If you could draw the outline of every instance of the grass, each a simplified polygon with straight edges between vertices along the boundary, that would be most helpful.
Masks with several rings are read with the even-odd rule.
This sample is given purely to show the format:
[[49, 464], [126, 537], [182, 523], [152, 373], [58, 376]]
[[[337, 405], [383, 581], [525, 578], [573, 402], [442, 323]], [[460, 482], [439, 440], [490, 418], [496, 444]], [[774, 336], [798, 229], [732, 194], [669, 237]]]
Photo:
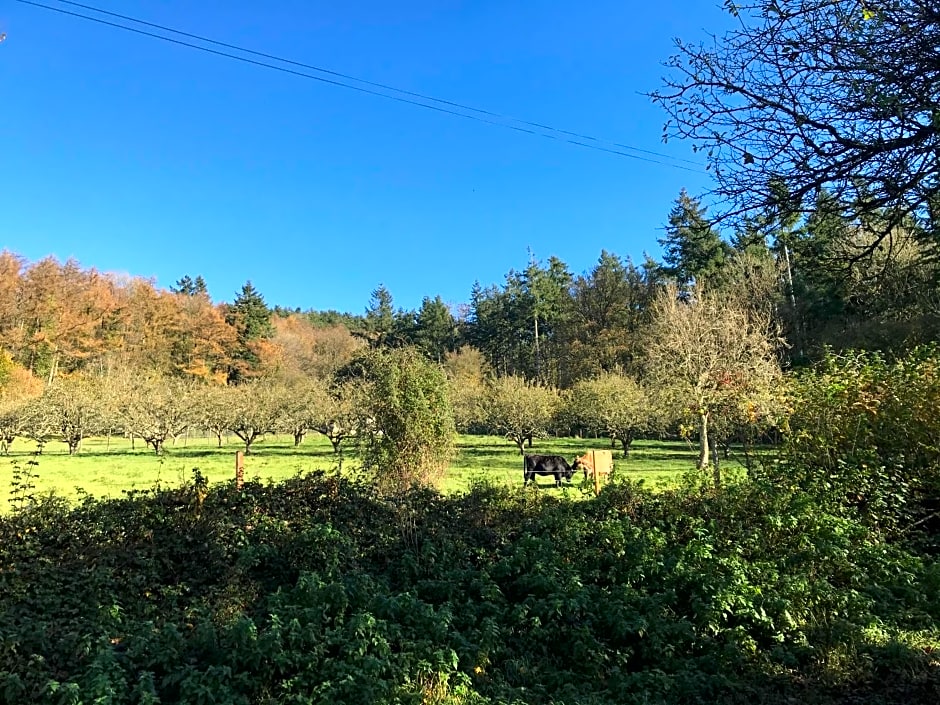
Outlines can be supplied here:
[[[45, 447], [41, 456], [35, 456], [35, 443], [21, 439], [16, 440], [8, 456], [0, 456], [0, 488], [10, 487], [15, 466], [25, 468], [30, 460], [38, 461], [35, 491], [73, 497], [86, 493], [100, 497], [117, 497], [127, 490], [150, 489], [157, 485], [177, 486], [192, 479], [192, 469], [197, 468], [212, 483], [234, 478], [235, 453], [244, 447], [234, 436], [219, 449], [214, 438], [181, 438], [159, 458], [139, 440], [134, 446], [125, 438], [86, 438], [78, 454], [70, 457], [64, 444], [53, 441]], [[498, 436], [458, 436], [455, 457], [440, 486], [444, 492], [460, 491], [476, 480], [483, 479], [500, 484], [522, 485], [522, 462], [518, 449], [510, 442]], [[245, 461], [245, 479], [280, 480], [306, 471], [338, 469], [329, 441], [318, 434], [311, 434], [296, 448], [290, 436], [271, 436], [255, 443]], [[636, 441], [628, 459], [622, 458], [619, 449], [614, 450], [615, 471], [654, 486], [674, 483], [678, 475], [694, 467], [697, 451], [687, 443], [667, 441]], [[537, 440], [532, 452], [563, 455], [570, 460], [587, 450], [610, 448], [607, 439], [552, 438]], [[357, 463], [350, 450], [343, 470], [353, 469]], [[548, 477], [539, 479], [539, 484], [548, 488], [554, 481]]]

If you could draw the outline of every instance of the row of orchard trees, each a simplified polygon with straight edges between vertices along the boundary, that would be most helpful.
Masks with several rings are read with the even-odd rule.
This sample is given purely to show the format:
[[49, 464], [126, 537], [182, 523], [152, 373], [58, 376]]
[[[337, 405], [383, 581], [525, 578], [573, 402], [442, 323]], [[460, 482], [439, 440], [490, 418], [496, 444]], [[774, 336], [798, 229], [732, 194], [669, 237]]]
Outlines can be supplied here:
[[234, 434], [244, 442], [246, 451], [263, 435], [275, 433], [291, 433], [298, 444], [309, 431], [318, 431], [330, 437], [336, 449], [353, 427], [353, 395], [344, 390], [331, 390], [320, 379], [309, 377], [289, 383], [270, 378], [263, 378], [235, 386], [206, 385], [176, 377], [151, 373], [130, 374], [126, 372], [107, 377], [82, 375], [62, 376], [50, 385], [32, 385], [33, 393], [7, 394], [0, 403], [0, 436], [7, 449], [17, 437], [32, 439], [41, 445], [56, 439], [67, 444], [70, 453], [78, 452], [83, 438], [116, 433], [142, 440], [160, 455], [166, 442], [194, 428], [215, 435], [221, 444], [225, 434]]
[[7, 366], [19, 375], [17, 384], [0, 384], [0, 435], [8, 446], [18, 435], [43, 443], [55, 437], [75, 452], [86, 436], [118, 432], [146, 441], [159, 454], [167, 440], [193, 428], [217, 434], [233, 433], [243, 441], [247, 452], [262, 435], [290, 432], [298, 445], [310, 430], [327, 435], [338, 453], [345, 438], [361, 440], [378, 428], [375, 421], [386, 399], [369, 391], [376, 387], [370, 375], [380, 369], [393, 378], [420, 362], [436, 372], [459, 431], [502, 434], [520, 447], [548, 434], [589, 433], [608, 436], [627, 452], [635, 437], [679, 431], [699, 439], [699, 466], [709, 466], [721, 441], [749, 439], [780, 423], [783, 407], [779, 346], [770, 308], [753, 303], [762, 300], [710, 292], [701, 286], [681, 291], [665, 286], [653, 301], [647, 335], [638, 342], [637, 373], [629, 375], [620, 370], [601, 371], [562, 390], [521, 376], [496, 374], [482, 352], [468, 346], [446, 355], [440, 365], [416, 348], [374, 347], [354, 355], [325, 375], [304, 373], [295, 367], [235, 385], [212, 385], [147, 369], [117, 368], [104, 375], [64, 374], [45, 386], [7, 357]]
[[345, 439], [354, 438], [363, 467], [392, 487], [403, 487], [416, 481], [429, 482], [442, 473], [452, 455], [455, 428], [443, 369], [414, 349], [370, 350], [355, 357], [328, 382], [312, 376], [290, 379], [264, 377], [238, 385], [210, 386], [170, 376], [127, 371], [106, 377], [81, 375], [63, 376], [44, 387], [5, 354], [0, 357], [0, 437], [7, 450], [17, 437], [32, 438], [41, 446], [53, 438], [67, 443], [71, 455], [78, 451], [84, 437], [119, 432], [144, 441], [159, 455], [167, 442], [194, 427], [217, 435], [220, 446], [225, 432], [241, 438], [248, 454], [254, 443], [267, 434], [290, 433], [298, 446], [310, 430], [327, 435], [342, 462], [341, 448]]

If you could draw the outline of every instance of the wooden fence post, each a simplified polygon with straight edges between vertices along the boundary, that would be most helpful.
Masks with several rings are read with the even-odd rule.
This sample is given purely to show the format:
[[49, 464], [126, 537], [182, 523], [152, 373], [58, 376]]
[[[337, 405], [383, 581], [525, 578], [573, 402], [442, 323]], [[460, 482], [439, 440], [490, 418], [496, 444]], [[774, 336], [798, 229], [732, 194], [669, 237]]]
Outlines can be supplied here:
[[244, 455], [243, 451], [236, 451], [235, 474], [236, 488], [241, 489], [244, 482]]
[[592, 458], [592, 467], [593, 481], [595, 493], [595, 496], [599, 496], [600, 487], [599, 478], [599, 473], [598, 469], [596, 452], [592, 450], [591, 452]]

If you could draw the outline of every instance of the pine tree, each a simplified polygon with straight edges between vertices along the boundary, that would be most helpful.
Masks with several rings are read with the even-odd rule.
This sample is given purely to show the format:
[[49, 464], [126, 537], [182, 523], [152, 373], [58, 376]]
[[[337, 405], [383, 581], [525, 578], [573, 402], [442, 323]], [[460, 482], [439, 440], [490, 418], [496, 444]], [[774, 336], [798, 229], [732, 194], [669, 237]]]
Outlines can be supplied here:
[[238, 384], [259, 371], [262, 362], [258, 344], [273, 337], [274, 329], [271, 319], [271, 312], [260, 293], [256, 289], [248, 280], [226, 313], [226, 322], [235, 329], [237, 341], [233, 356], [233, 364], [229, 373], [229, 383]]
[[674, 278], [680, 287], [687, 287], [690, 283], [704, 280], [713, 282], [720, 278], [721, 271], [729, 256], [731, 249], [722, 239], [706, 217], [706, 210], [697, 199], [690, 197], [683, 188], [669, 215], [665, 238], [658, 240], [664, 249], [663, 260], [665, 265], [663, 272]]

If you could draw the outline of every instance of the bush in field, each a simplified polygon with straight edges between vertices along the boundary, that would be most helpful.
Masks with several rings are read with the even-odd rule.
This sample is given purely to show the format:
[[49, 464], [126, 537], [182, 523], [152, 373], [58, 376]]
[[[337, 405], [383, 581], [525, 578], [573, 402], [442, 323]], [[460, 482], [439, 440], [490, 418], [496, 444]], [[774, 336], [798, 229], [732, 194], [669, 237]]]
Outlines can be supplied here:
[[346, 385], [357, 384], [356, 401], [359, 418], [356, 438], [360, 449], [363, 469], [372, 474], [383, 489], [400, 490], [415, 484], [432, 483], [440, 479], [453, 454], [455, 430], [453, 416], [448, 397], [446, 379], [441, 368], [412, 348], [383, 349], [379, 348], [362, 355], [353, 361], [346, 372]]
[[829, 353], [818, 367], [797, 376], [791, 383], [793, 413], [785, 439], [784, 454], [789, 481], [827, 493], [863, 508], [872, 520], [884, 525], [907, 524], [920, 520], [910, 513], [920, 505], [916, 500], [940, 498], [940, 350], [932, 346], [915, 349], [904, 357], [890, 362], [878, 353], [850, 352], [839, 354]]
[[491, 380], [483, 400], [487, 424], [492, 432], [503, 435], [513, 441], [523, 454], [526, 441], [531, 448], [532, 439], [547, 436], [560, 406], [560, 398], [557, 390], [530, 382], [519, 376], [505, 376]]

